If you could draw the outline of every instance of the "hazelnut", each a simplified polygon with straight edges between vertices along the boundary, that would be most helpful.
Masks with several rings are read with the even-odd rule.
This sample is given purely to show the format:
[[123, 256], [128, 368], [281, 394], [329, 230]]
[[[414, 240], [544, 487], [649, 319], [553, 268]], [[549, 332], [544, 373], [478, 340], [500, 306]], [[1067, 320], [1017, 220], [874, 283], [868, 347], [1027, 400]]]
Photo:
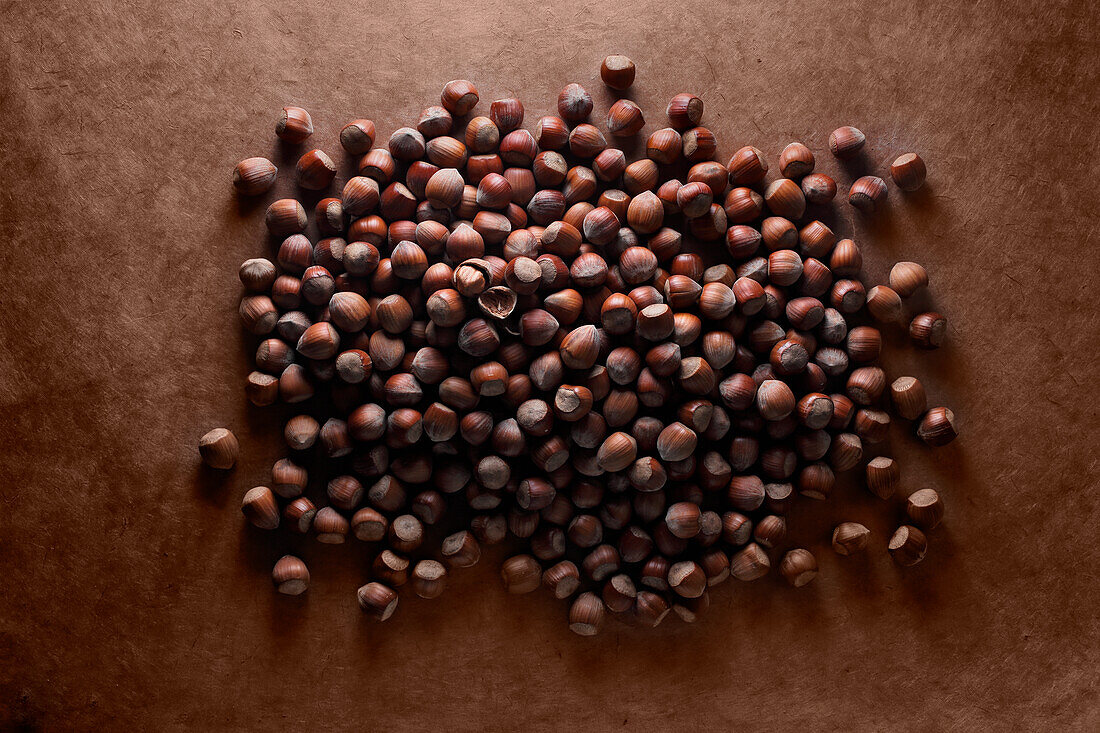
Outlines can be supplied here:
[[891, 498], [894, 494], [900, 481], [900, 469], [896, 461], [887, 457], [875, 457], [868, 463], [865, 470], [867, 487], [873, 493], [883, 500]]
[[543, 116], [537, 121], [534, 135], [539, 147], [543, 150], [558, 150], [564, 148], [568, 141], [569, 129], [565, 122], [562, 118], [554, 116]]
[[852, 371], [848, 378], [846, 388], [847, 395], [856, 403], [860, 405], [871, 405], [876, 403], [886, 387], [886, 379], [884, 371], [880, 368], [871, 366], [858, 368]]
[[320, 427], [315, 419], [307, 415], [298, 415], [288, 421], [284, 429], [284, 437], [290, 448], [297, 450], [304, 450], [312, 446], [318, 437]]
[[299, 496], [287, 504], [284, 510], [283, 517], [287, 525], [295, 532], [299, 534], [306, 534], [312, 526], [317, 512], [316, 508], [308, 498]]
[[862, 524], [851, 522], [843, 522], [834, 529], [831, 542], [834, 550], [837, 554], [845, 556], [855, 555], [863, 552], [869, 544], [870, 536], [870, 530]]
[[849, 126], [843, 126], [835, 130], [830, 134], [828, 142], [830, 151], [834, 156], [844, 159], [852, 158], [860, 153], [866, 141], [865, 135], [855, 127]]
[[785, 539], [787, 532], [787, 522], [784, 517], [777, 515], [768, 515], [759, 520], [754, 528], [753, 537], [760, 545], [766, 548], [773, 548]]
[[569, 612], [569, 629], [580, 636], [593, 636], [597, 634], [605, 616], [605, 607], [603, 601], [592, 592], [581, 593], [574, 601]]
[[787, 145], [783, 150], [780, 156], [780, 171], [785, 178], [800, 179], [813, 171], [815, 160], [813, 154], [806, 145], [795, 142]]
[[628, 164], [623, 174], [623, 184], [626, 191], [632, 195], [637, 195], [645, 191], [650, 191], [657, 186], [659, 175], [659, 169], [655, 161], [646, 158]]
[[411, 585], [414, 593], [421, 598], [430, 599], [439, 597], [444, 592], [446, 581], [446, 568], [438, 561], [428, 559], [417, 562], [412, 571]]
[[909, 297], [922, 288], [928, 286], [928, 276], [925, 268], [915, 262], [898, 262], [892, 268], [889, 275], [890, 287], [900, 296], [904, 298]]
[[371, 582], [359, 588], [357, 592], [358, 603], [362, 611], [379, 621], [384, 621], [392, 616], [398, 605], [398, 595], [393, 589], [379, 582]]
[[732, 576], [743, 581], [750, 581], [758, 579], [767, 574], [770, 569], [770, 562], [764, 549], [755, 543], [751, 543], [730, 557], [730, 571]]
[[576, 565], [572, 561], [564, 560], [552, 566], [543, 572], [542, 581], [557, 599], [565, 599], [574, 594], [579, 587], [580, 581], [580, 574]]
[[894, 380], [890, 388], [891, 397], [895, 410], [900, 417], [910, 420], [916, 420], [924, 414], [927, 408], [927, 401], [925, 389], [919, 380], [913, 377], [904, 376]]
[[635, 196], [630, 202], [627, 212], [627, 220], [630, 226], [637, 232], [643, 234], [649, 234], [657, 231], [663, 223], [664, 213], [663, 205], [654, 193], [647, 190]]
[[272, 578], [279, 593], [290, 595], [300, 595], [308, 589], [310, 578], [309, 572], [304, 562], [295, 556], [285, 555], [276, 562], [272, 571]]
[[671, 505], [665, 513], [664, 521], [669, 530], [673, 535], [682, 539], [691, 539], [699, 534], [701, 513], [698, 505], [690, 502], [679, 502]]
[[945, 407], [937, 407], [929, 410], [921, 419], [917, 428], [917, 434], [928, 446], [939, 447], [949, 444], [957, 437], [958, 433], [953, 412]]
[[829, 176], [822, 173], [812, 173], [801, 180], [800, 185], [807, 202], [817, 205], [825, 205], [833, 200], [837, 191], [836, 182]]
[[541, 582], [541, 568], [537, 560], [529, 555], [518, 555], [505, 560], [501, 568], [501, 576], [507, 591], [513, 594], [524, 594], [537, 590]]
[[677, 204], [684, 216], [690, 219], [702, 216], [708, 212], [713, 201], [712, 192], [706, 184], [699, 182], [693, 182], [684, 185], [678, 189], [676, 196]]
[[909, 328], [910, 338], [915, 345], [925, 349], [935, 349], [941, 346], [946, 335], [947, 322], [945, 317], [935, 312], [928, 312], [917, 315], [911, 322]]
[[279, 526], [280, 520], [279, 507], [270, 488], [263, 486], [258, 486], [249, 490], [242, 499], [242, 512], [251, 524], [261, 529], [273, 530]]
[[685, 425], [679, 422], [674, 422], [663, 429], [657, 439], [657, 451], [663, 461], [679, 461], [685, 459], [693, 454], [697, 445], [697, 434]]
[[591, 96], [580, 84], [572, 83], [564, 87], [558, 96], [557, 107], [560, 117], [567, 122], [574, 123], [580, 122], [587, 118], [592, 110], [593, 104]]
[[636, 71], [634, 63], [627, 57], [622, 55], [609, 55], [602, 61], [600, 72], [602, 81], [609, 87], [619, 91], [628, 89], [634, 81]]
[[408, 570], [410, 563], [408, 559], [387, 549], [379, 553], [372, 564], [372, 569], [374, 577], [395, 587], [400, 587], [408, 581]]
[[888, 544], [888, 549], [895, 562], [904, 567], [909, 567], [917, 564], [923, 559], [927, 551], [927, 540], [923, 532], [915, 527], [908, 525], [903, 525], [895, 531]]
[[780, 572], [793, 587], [800, 587], [806, 585], [816, 576], [818, 568], [816, 560], [811, 552], [802, 548], [796, 548], [786, 553], [780, 564]]
[[362, 175], [374, 179], [381, 185], [387, 184], [395, 173], [396, 165], [390, 150], [382, 148], [376, 148], [371, 150], [362, 157], [358, 164], [358, 172]]
[[663, 128], [652, 133], [646, 141], [646, 151], [648, 158], [660, 164], [668, 165], [673, 163], [680, 157], [682, 146], [682, 140], [680, 135], [674, 128]]
[[679, 93], [672, 98], [665, 112], [674, 128], [684, 129], [696, 126], [702, 118], [703, 110], [703, 101], [698, 96], [688, 93]]
[[375, 125], [370, 119], [357, 119], [348, 123], [341, 129], [339, 137], [342, 146], [350, 155], [363, 155], [372, 148], [376, 135]]
[[302, 205], [296, 199], [279, 199], [271, 204], [268, 208], [265, 215], [265, 223], [270, 233], [275, 237], [280, 239], [301, 232], [305, 229], [307, 221], [307, 215]]
[[891, 176], [900, 189], [911, 192], [923, 186], [927, 173], [925, 162], [920, 156], [914, 153], [906, 153], [896, 158], [890, 168]]
[[706, 591], [707, 583], [707, 576], [701, 567], [693, 561], [681, 561], [671, 565], [668, 572], [667, 578], [670, 589], [683, 598], [698, 598]]
[[474, 153], [479, 154], [489, 153], [497, 148], [500, 138], [500, 131], [489, 117], [480, 116], [471, 119], [467, 125], [465, 135], [465, 143], [467, 148]]
[[506, 98], [493, 101], [490, 107], [489, 118], [502, 134], [507, 134], [520, 127], [524, 117], [524, 108], [521, 101], [515, 98]]
[[793, 412], [796, 406], [794, 394], [786, 384], [777, 380], [766, 380], [758, 386], [756, 394], [756, 405], [761, 416], [766, 420], [780, 420]]
[[854, 181], [851, 187], [848, 200], [850, 204], [865, 214], [871, 214], [885, 202], [887, 195], [887, 190], [885, 182], [877, 176], [864, 176]]
[[385, 537], [389, 524], [387, 518], [372, 507], [365, 507], [355, 512], [350, 523], [351, 530], [357, 539], [368, 542], [376, 542], [381, 540]]
[[336, 165], [323, 150], [316, 149], [306, 153], [299, 158], [296, 167], [296, 173], [298, 184], [303, 188], [314, 190], [321, 190], [330, 185], [336, 174]]
[[446, 110], [455, 116], [464, 116], [476, 105], [479, 99], [477, 90], [472, 82], [460, 79], [450, 81], [445, 84], [441, 93], [441, 103]]
[[939, 494], [933, 489], [922, 489], [915, 492], [908, 497], [906, 504], [906, 513], [910, 520], [915, 524], [927, 530], [933, 529], [942, 521], [944, 513], [944, 506]]
[[422, 111], [417, 121], [417, 130], [426, 138], [433, 138], [446, 135], [450, 132], [453, 122], [451, 114], [444, 108], [440, 106], [429, 106]]
[[638, 133], [645, 125], [643, 113], [639, 106], [631, 100], [621, 99], [613, 104], [608, 112], [606, 124], [610, 134], [616, 137], [630, 137]]
[[886, 286], [875, 286], [866, 294], [866, 306], [872, 317], [881, 322], [894, 323], [902, 321], [904, 313], [901, 298], [895, 291]]
[[763, 180], [768, 171], [768, 165], [762, 152], [755, 147], [747, 146], [738, 150], [732, 157], [727, 165], [728, 171], [729, 184], [733, 186], [751, 186]]
[[735, 187], [728, 192], [724, 201], [724, 207], [729, 224], [745, 224], [755, 220], [761, 216], [764, 203], [763, 198], [756, 192], [746, 187]]
[[764, 199], [768, 207], [775, 215], [784, 217], [793, 221], [801, 218], [805, 210], [805, 198], [799, 185], [790, 179], [784, 178], [772, 182], [765, 190]]
[[288, 106], [283, 108], [282, 113], [275, 127], [276, 135], [282, 140], [288, 143], [297, 144], [307, 139], [313, 132], [313, 126], [311, 118], [307, 111], [299, 107]]
[[392, 157], [400, 161], [413, 161], [423, 157], [426, 150], [426, 143], [424, 137], [416, 129], [404, 127], [393, 132], [388, 141], [388, 147]]
[[252, 157], [243, 160], [235, 167], [233, 175], [233, 185], [240, 194], [254, 196], [267, 192], [274, 184], [278, 172], [276, 166], [264, 157]]
[[203, 461], [212, 468], [226, 470], [233, 468], [236, 462], [239, 452], [239, 442], [232, 432], [224, 428], [215, 428], [201, 437], [199, 441], [199, 451]]
[[[683, 133], [681, 138], [682, 146], [682, 153], [685, 159], [690, 162], [708, 161], [714, 155], [717, 145], [716, 139], [712, 131], [704, 127], [695, 127]], [[724, 184], [726, 175], [724, 172], [722, 178]]]

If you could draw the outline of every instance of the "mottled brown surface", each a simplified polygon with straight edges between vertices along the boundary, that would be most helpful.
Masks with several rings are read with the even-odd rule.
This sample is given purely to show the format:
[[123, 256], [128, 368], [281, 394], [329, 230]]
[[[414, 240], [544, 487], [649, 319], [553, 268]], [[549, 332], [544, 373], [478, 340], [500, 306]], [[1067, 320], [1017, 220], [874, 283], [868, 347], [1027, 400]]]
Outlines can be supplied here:
[[[250, 730], [312, 726], [381, 730], [720, 729], [757, 730], [1095, 730], [1100, 724], [1097, 552], [1097, 205], [1095, 196], [1100, 34], [1096, 3], [775, 3], [538, 3], [258, 2], [88, 2], [0, 4], [1, 303], [0, 578], [0, 727]], [[296, 102], [313, 111], [319, 145], [336, 154], [338, 126], [355, 115], [372, 117], [383, 135], [408, 122], [455, 76], [475, 79], [485, 103], [514, 92], [526, 101], [530, 120], [547, 111], [564, 83], [579, 80], [594, 92], [599, 117], [613, 99], [598, 81], [599, 61], [608, 52], [628, 53], [640, 67], [633, 94], [656, 129], [669, 96], [686, 88], [703, 94], [722, 158], [749, 142], [773, 156], [791, 139], [810, 144], [827, 172], [840, 172], [824, 147], [831, 128], [851, 122], [869, 135], [868, 166], [880, 173], [896, 154], [915, 149], [930, 163], [929, 186], [910, 198], [891, 190], [890, 211], [867, 224], [839, 205], [835, 224], [864, 244], [871, 279], [882, 279], [894, 259], [918, 259], [932, 272], [932, 302], [952, 319], [948, 346], [927, 358], [903, 348], [886, 362], [895, 376], [912, 370], [961, 417], [963, 438], [936, 454], [895, 433], [906, 488], [938, 487], [949, 510], [923, 565], [903, 573], [881, 551], [900, 510], [853, 488], [797, 517], [796, 535], [821, 558], [819, 579], [797, 591], [776, 578], [719, 587], [710, 613], [695, 627], [670, 621], [651, 633], [612, 623], [598, 639], [581, 639], [566, 631], [566, 607], [542, 593], [511, 599], [500, 589], [495, 557], [458, 577], [439, 602], [403, 598], [397, 615], [382, 627], [362, 619], [354, 595], [367, 563], [362, 546], [301, 545], [315, 582], [304, 599], [276, 597], [267, 573], [287, 548], [245, 527], [236, 504], [281, 453], [278, 414], [249, 408], [241, 392], [251, 350], [236, 321], [237, 263], [267, 248], [258, 208], [237, 202], [228, 182], [239, 158], [269, 153], [284, 170], [291, 159], [274, 147], [272, 128], [281, 105]], [[223, 478], [200, 469], [194, 444], [203, 431], [222, 424], [235, 430], [243, 445], [239, 468]], [[864, 562], [840, 559], [827, 549], [828, 527], [845, 518], [870, 525], [876, 551]]]

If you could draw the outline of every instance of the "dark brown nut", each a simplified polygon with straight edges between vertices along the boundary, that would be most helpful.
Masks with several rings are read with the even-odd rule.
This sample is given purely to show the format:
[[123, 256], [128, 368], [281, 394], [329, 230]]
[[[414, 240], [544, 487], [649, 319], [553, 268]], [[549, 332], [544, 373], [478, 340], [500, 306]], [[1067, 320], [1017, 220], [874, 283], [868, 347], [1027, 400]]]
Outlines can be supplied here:
[[683, 561], [672, 564], [667, 577], [670, 589], [683, 598], [698, 598], [705, 592], [707, 585], [707, 576], [701, 567], [693, 561]]
[[837, 190], [835, 181], [828, 175], [821, 173], [813, 173], [802, 179], [800, 185], [807, 202], [816, 205], [824, 205], [830, 203], [835, 197]]
[[813, 153], [802, 143], [795, 142], [787, 145], [783, 150], [780, 156], [780, 171], [785, 178], [798, 179], [803, 177], [812, 172], [815, 162]]
[[646, 141], [646, 155], [652, 160], [660, 164], [669, 165], [673, 163], [680, 157], [682, 148], [682, 140], [680, 135], [674, 128], [663, 128], [652, 133]]
[[679, 129], [683, 129], [696, 126], [702, 118], [704, 103], [698, 96], [688, 93], [680, 93], [673, 97], [665, 111], [673, 126]]
[[793, 221], [800, 219], [805, 211], [805, 197], [799, 185], [792, 180], [784, 178], [774, 181], [765, 189], [764, 200], [770, 210], [778, 216], [784, 217]]
[[558, 96], [557, 107], [560, 117], [567, 122], [574, 123], [580, 122], [587, 118], [591, 112], [593, 105], [591, 96], [580, 84], [572, 83], [565, 86]]
[[907, 298], [928, 285], [928, 275], [924, 267], [914, 262], [898, 262], [892, 268], [889, 275], [890, 286], [901, 298]]
[[925, 163], [921, 157], [914, 153], [905, 153], [894, 160], [890, 167], [891, 176], [900, 189], [911, 192], [918, 189], [925, 183], [927, 172]]
[[441, 544], [441, 554], [446, 562], [453, 568], [464, 568], [471, 567], [479, 561], [481, 553], [478, 541], [472, 533], [467, 531], [460, 531], [445, 538]]
[[921, 419], [917, 428], [917, 435], [928, 445], [934, 447], [940, 447], [948, 444], [954, 440], [958, 434], [954, 413], [946, 407], [936, 407], [929, 410]]
[[732, 157], [727, 165], [730, 186], [751, 186], [763, 180], [768, 171], [768, 165], [762, 152], [755, 147], [747, 146], [737, 151]]
[[751, 543], [730, 557], [730, 571], [732, 576], [743, 581], [750, 581], [758, 579], [766, 575], [770, 569], [770, 562], [764, 549], [755, 543]]
[[927, 409], [927, 401], [925, 389], [919, 380], [913, 377], [900, 377], [891, 384], [890, 391], [892, 402], [898, 415], [904, 419], [915, 420], [921, 417]]
[[609, 55], [602, 61], [600, 72], [601, 78], [607, 86], [618, 91], [628, 89], [633, 83], [636, 71], [634, 63], [627, 57], [622, 55]]
[[870, 540], [870, 530], [862, 524], [851, 522], [843, 522], [834, 529], [831, 542], [834, 551], [841, 555], [846, 556], [856, 555], [862, 553], [868, 545]]
[[507, 559], [503, 564], [501, 570], [501, 576], [507, 591], [513, 594], [523, 594], [537, 590], [541, 583], [542, 577], [542, 570], [537, 560], [529, 555], [519, 555]]
[[[704, 127], [695, 127], [683, 133], [681, 137], [682, 153], [685, 160], [693, 163], [707, 161], [715, 154], [717, 144], [714, 132]], [[722, 184], [726, 183], [726, 172], [722, 176]], [[719, 194], [724, 192], [724, 184], [723, 189]]]
[[313, 126], [311, 118], [307, 111], [299, 107], [288, 106], [283, 108], [281, 115], [276, 124], [275, 129], [276, 134], [281, 140], [293, 144], [301, 143], [313, 134]]
[[285, 555], [277, 561], [272, 571], [272, 578], [278, 592], [287, 595], [300, 595], [308, 589], [310, 578], [308, 569], [304, 562], [292, 555]]
[[261, 529], [273, 530], [279, 526], [280, 518], [279, 508], [271, 489], [265, 486], [257, 486], [247, 491], [242, 500], [242, 512], [251, 524]]
[[239, 455], [239, 444], [235, 435], [226, 428], [215, 428], [202, 436], [199, 441], [199, 452], [205, 464], [215, 469], [226, 470], [233, 468]]
[[828, 142], [831, 153], [836, 156], [843, 159], [852, 158], [859, 154], [863, 148], [866, 141], [865, 135], [855, 127], [849, 126], [843, 126], [835, 130], [830, 134]]
[[923, 559], [927, 551], [927, 540], [923, 532], [915, 527], [908, 525], [903, 525], [895, 531], [888, 544], [888, 549], [895, 562], [904, 567], [909, 567], [917, 564]]
[[238, 193], [248, 196], [255, 196], [267, 192], [274, 184], [278, 172], [276, 166], [264, 157], [252, 157], [240, 161], [234, 169], [233, 178], [233, 184]]
[[384, 621], [390, 618], [396, 610], [399, 598], [395, 591], [382, 583], [372, 582], [359, 588], [357, 594], [358, 603], [362, 611], [378, 621]]
[[307, 215], [302, 205], [296, 199], [279, 199], [271, 204], [268, 208], [265, 215], [265, 223], [270, 233], [277, 238], [284, 238], [304, 230], [307, 222]]
[[906, 513], [910, 520], [915, 524], [925, 529], [933, 529], [942, 521], [944, 513], [944, 505], [938, 493], [933, 489], [922, 489], [915, 492], [908, 497], [906, 504]]
[[479, 99], [477, 90], [471, 81], [461, 80], [448, 81], [441, 93], [441, 103], [445, 109], [453, 115], [461, 117], [467, 114], [477, 103]]
[[580, 572], [574, 563], [564, 559], [543, 572], [542, 581], [557, 599], [564, 599], [573, 595], [580, 586]]
[[605, 607], [603, 601], [592, 592], [581, 593], [574, 601], [569, 611], [569, 629], [580, 636], [593, 636], [597, 634], [602, 624], [605, 614]]
[[887, 195], [887, 188], [885, 182], [877, 176], [865, 176], [858, 179], [852, 184], [849, 195], [849, 203], [865, 214], [872, 214], [885, 203]]
[[914, 317], [909, 327], [909, 335], [913, 343], [922, 348], [929, 349], [934, 349], [942, 345], [947, 329], [947, 321], [945, 317], [936, 312], [925, 312]]
[[800, 587], [806, 585], [816, 576], [818, 568], [815, 557], [807, 549], [797, 548], [786, 553], [780, 565], [780, 572], [793, 587]]
[[893, 496], [900, 481], [900, 469], [896, 461], [891, 458], [881, 456], [872, 459], [866, 466], [866, 483], [869, 490], [881, 499], [888, 499]]

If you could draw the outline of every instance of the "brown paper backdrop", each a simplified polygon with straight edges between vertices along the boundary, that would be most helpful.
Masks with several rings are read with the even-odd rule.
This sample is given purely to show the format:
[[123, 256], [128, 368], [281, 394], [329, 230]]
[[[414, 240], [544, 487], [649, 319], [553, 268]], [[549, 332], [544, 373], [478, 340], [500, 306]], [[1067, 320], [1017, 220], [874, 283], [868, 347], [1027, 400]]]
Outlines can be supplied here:
[[[1093, 2], [861, 3], [598, 3], [200, 2], [4, 3], [0, 26], [2, 222], [0, 521], [0, 727], [264, 730], [308, 726], [383, 730], [726, 729], [888, 730], [1095, 729], [1099, 724], [1097, 586], [1097, 226], [1098, 12]], [[904, 347], [886, 361], [892, 374], [915, 373], [961, 417], [962, 438], [936, 454], [894, 433], [906, 489], [934, 485], [945, 495], [949, 514], [924, 563], [911, 571], [895, 569], [881, 548], [901, 511], [854, 489], [798, 514], [795, 538], [818, 553], [823, 571], [812, 585], [796, 591], [774, 578], [716, 588], [712, 611], [695, 627], [670, 620], [652, 633], [610, 622], [601, 637], [583, 640], [565, 630], [566, 606], [540, 594], [506, 598], [496, 576], [497, 555], [459, 576], [437, 603], [403, 597], [397, 617], [381, 627], [362, 618], [353, 598], [368, 562], [364, 548], [300, 543], [315, 580], [306, 598], [276, 597], [267, 574], [274, 559], [295, 545], [246, 528], [236, 505], [280, 454], [278, 414], [247, 407], [241, 388], [251, 349], [237, 325], [237, 263], [268, 251], [258, 207], [238, 204], [228, 182], [239, 158], [268, 153], [285, 169], [271, 130], [282, 104], [302, 104], [315, 116], [317, 144], [335, 154], [338, 127], [353, 116], [372, 117], [382, 136], [415, 118], [451, 77], [475, 79], [484, 102], [513, 93], [525, 99], [529, 122], [551, 109], [559, 87], [577, 80], [594, 92], [598, 120], [613, 99], [597, 80], [600, 59], [611, 51], [629, 54], [640, 66], [633, 94], [656, 129], [669, 96], [684, 89], [700, 92], [723, 159], [748, 142], [775, 156], [787, 141], [803, 140], [846, 191], [850, 178], [825, 151], [829, 130], [850, 122], [868, 134], [868, 167], [880, 173], [896, 154], [915, 149], [930, 163], [929, 186], [910, 198], [891, 188], [889, 212], [867, 223], [842, 204], [832, 222], [864, 245], [870, 277], [882, 278], [897, 258], [926, 264], [934, 282], [928, 300], [952, 320], [948, 346], [926, 358]], [[195, 439], [219, 424], [234, 428], [243, 445], [238, 469], [222, 478], [199, 469]], [[827, 548], [828, 528], [841, 519], [864, 520], [875, 532], [876, 551], [865, 562], [841, 560]]]

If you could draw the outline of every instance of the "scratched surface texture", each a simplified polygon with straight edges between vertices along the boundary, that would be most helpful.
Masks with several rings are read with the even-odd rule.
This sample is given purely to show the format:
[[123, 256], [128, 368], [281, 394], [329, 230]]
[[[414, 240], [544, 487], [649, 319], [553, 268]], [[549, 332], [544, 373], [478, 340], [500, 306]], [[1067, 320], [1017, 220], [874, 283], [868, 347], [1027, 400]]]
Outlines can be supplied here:
[[[0, 729], [270, 730], [309, 727], [399, 731], [626, 730], [1095, 730], [1100, 726], [1097, 501], [1099, 212], [1096, 200], [1100, 26], [1096, 2], [815, 2], [665, 3], [399, 2], [0, 2], [0, 205], [4, 242], [0, 250], [0, 435]], [[519, 94], [533, 122], [571, 80], [591, 88], [600, 119], [613, 99], [597, 80], [600, 59], [611, 51], [629, 54], [640, 66], [633, 95], [656, 130], [672, 93], [700, 92], [723, 159], [750, 142], [774, 157], [786, 142], [803, 140], [845, 189], [854, 176], [825, 153], [829, 130], [850, 122], [869, 135], [866, 169], [881, 172], [895, 155], [915, 149], [930, 163], [928, 188], [908, 198], [891, 189], [889, 211], [866, 222], [841, 204], [829, 221], [864, 245], [868, 277], [881, 282], [894, 260], [917, 259], [934, 281], [925, 303], [951, 319], [949, 345], [927, 357], [900, 346], [886, 361], [890, 374], [914, 373], [961, 418], [962, 438], [934, 455], [897, 430], [892, 441], [908, 490], [934, 485], [945, 495], [949, 513], [922, 566], [900, 572], [882, 549], [902, 511], [849, 486], [824, 505], [797, 512], [793, 539], [816, 551], [823, 571], [809, 587], [794, 591], [776, 578], [717, 587], [710, 612], [694, 627], [669, 620], [653, 633], [611, 622], [599, 638], [584, 640], [566, 631], [566, 607], [542, 593], [507, 598], [496, 574], [499, 554], [457, 577], [437, 603], [404, 598], [396, 618], [381, 627], [363, 619], [353, 597], [369, 562], [362, 547], [274, 542], [243, 525], [238, 499], [281, 455], [279, 413], [249, 408], [241, 391], [251, 349], [236, 320], [238, 262], [269, 252], [258, 204], [239, 204], [229, 184], [231, 166], [245, 155], [270, 154], [284, 170], [294, 158], [274, 145], [273, 122], [282, 104], [302, 104], [315, 116], [317, 144], [336, 155], [338, 127], [353, 117], [372, 117], [383, 136], [414, 119], [451, 77], [473, 78], [484, 100]], [[234, 429], [243, 443], [239, 467], [222, 478], [199, 468], [194, 441], [220, 424]], [[294, 548], [314, 570], [312, 590], [297, 601], [273, 594], [268, 573], [275, 558]], [[863, 562], [842, 561], [827, 548], [829, 527], [843, 519], [863, 520], [874, 531], [875, 551]]]

